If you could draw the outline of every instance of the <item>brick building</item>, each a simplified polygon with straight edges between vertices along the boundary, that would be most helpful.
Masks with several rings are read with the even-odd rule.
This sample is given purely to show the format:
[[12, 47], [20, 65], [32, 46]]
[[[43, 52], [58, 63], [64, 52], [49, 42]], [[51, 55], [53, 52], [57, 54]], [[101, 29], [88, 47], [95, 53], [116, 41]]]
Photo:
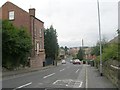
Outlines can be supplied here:
[[30, 12], [27, 12], [14, 4], [8, 1], [9, 2], [7, 2], [3, 5], [2, 6], [0, 9], [1, 9], [0, 12], [0, 19], [4, 20], [6, 19], [12, 22], [15, 26], [20, 28], [21, 27], [25, 27], [29, 34], [31, 35], [33, 48], [31, 53], [30, 60], [30, 66], [33, 67], [41, 67], [43, 64], [44, 59], [45, 61], [45, 57], [44, 42], [44, 30], [43, 32], [44, 26], [44, 22], [35, 17], [35, 10], [34, 8], [30, 8], [29, 11]]
[[68, 52], [69, 52], [70, 55], [76, 56], [77, 55], [80, 48], [78, 47], [73, 47], [71, 48], [70, 48]]

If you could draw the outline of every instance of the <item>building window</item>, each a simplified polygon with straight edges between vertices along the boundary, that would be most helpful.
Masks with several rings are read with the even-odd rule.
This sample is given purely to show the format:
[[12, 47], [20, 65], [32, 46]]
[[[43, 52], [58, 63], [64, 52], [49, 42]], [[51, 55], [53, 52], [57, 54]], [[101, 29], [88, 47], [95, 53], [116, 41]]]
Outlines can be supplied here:
[[42, 37], [42, 29], [40, 29], [40, 37]]
[[35, 28], [34, 33], [34, 38], [36, 38], [37, 34], [37, 28]]
[[9, 14], [9, 20], [14, 20], [15, 15], [14, 17], [14, 11], [10, 11]]
[[37, 43], [37, 54], [39, 54], [39, 43]]
[[42, 50], [42, 41], [40, 41], [40, 50]]
[[35, 49], [37, 52], [37, 45], [35, 40]]

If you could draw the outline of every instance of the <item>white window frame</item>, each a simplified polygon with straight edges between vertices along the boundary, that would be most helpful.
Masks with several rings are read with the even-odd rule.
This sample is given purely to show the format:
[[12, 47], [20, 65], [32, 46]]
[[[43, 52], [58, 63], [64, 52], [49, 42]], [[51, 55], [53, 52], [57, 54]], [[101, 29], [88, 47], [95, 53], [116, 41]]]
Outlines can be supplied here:
[[42, 50], [42, 41], [40, 41], [40, 50]]
[[42, 37], [42, 29], [40, 29], [40, 37]]
[[37, 52], [37, 44], [35, 40], [35, 49]]
[[39, 43], [37, 43], [37, 54], [39, 54]]
[[9, 11], [9, 20], [14, 20], [15, 18], [15, 12], [13, 11]]
[[36, 39], [37, 33], [37, 28], [35, 26], [34, 32], [34, 36]]

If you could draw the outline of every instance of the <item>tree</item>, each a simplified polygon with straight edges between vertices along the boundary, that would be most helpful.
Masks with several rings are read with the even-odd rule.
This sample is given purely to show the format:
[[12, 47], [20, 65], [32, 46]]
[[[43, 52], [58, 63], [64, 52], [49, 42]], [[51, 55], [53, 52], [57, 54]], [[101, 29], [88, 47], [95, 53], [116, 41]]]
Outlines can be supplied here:
[[117, 32], [119, 36], [120, 34], [120, 30], [118, 28]]
[[55, 60], [57, 58], [58, 54], [59, 44], [58, 46], [57, 34], [56, 29], [54, 29], [52, 25], [51, 25], [49, 29], [44, 30], [45, 43], [44, 41], [45, 46], [44, 49], [45, 47], [46, 58], [51, 58]]
[[65, 51], [65, 55], [69, 54], [68, 53], [67, 50], [68, 52], [68, 47], [66, 45], [64, 49]]
[[80, 48], [78, 52], [77, 57], [79, 60], [83, 60], [84, 56], [84, 53], [81, 47]]
[[31, 37], [30, 36], [25, 29], [26, 28], [16, 28], [15, 25], [14, 27], [12, 23], [7, 20], [3, 20], [5, 21], [2, 21], [2, 61], [3, 59], [2, 63], [3, 67], [7, 68], [8, 69], [13, 69], [20, 66], [21, 65], [25, 66], [24, 65], [26, 64], [27, 60], [27, 55], [29, 54], [32, 47]]
[[[93, 47], [91, 53], [91, 55], [94, 55], [99, 56], [100, 54], [100, 42], [99, 41], [95, 44], [97, 45]], [[101, 42], [102, 46], [102, 51], [103, 53], [103, 49], [107, 47], [108, 46], [107, 42], [108, 43], [107, 39], [104, 37]]]
[[112, 43], [107, 46], [109, 47], [104, 48], [103, 51], [103, 55], [102, 59], [105, 61], [111, 59], [115, 60], [119, 60], [118, 57], [118, 44], [114, 43]]

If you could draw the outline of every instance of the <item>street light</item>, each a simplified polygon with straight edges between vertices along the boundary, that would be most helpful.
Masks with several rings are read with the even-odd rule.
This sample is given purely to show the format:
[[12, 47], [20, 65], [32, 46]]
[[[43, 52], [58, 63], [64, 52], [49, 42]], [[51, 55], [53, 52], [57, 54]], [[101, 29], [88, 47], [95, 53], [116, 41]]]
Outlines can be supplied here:
[[100, 75], [102, 76], [103, 75], [102, 70], [102, 51], [101, 38], [101, 30], [100, 19], [100, 15], [99, 4], [99, 0], [97, 0], [98, 13], [98, 18], [99, 30], [99, 34], [100, 46]]

